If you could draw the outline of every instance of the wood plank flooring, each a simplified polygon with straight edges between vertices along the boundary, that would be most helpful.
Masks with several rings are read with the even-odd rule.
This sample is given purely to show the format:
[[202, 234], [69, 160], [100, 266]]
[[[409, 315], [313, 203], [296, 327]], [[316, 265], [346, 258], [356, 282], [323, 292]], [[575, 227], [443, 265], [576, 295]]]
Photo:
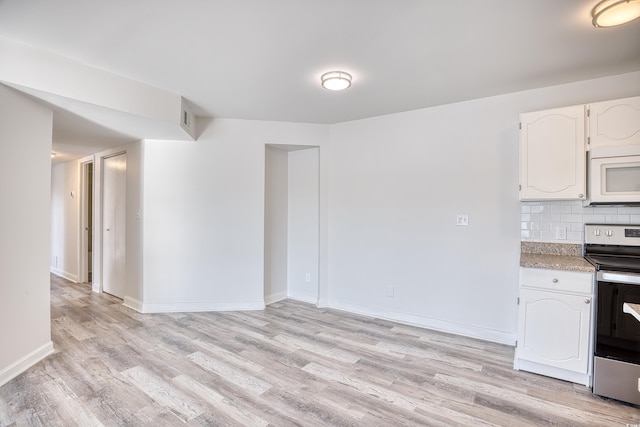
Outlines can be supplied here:
[[588, 388], [512, 369], [513, 347], [412, 327], [287, 300], [256, 312], [140, 314], [121, 306], [121, 301], [108, 295], [92, 293], [90, 285], [76, 284], [51, 276], [52, 334], [56, 353], [0, 388], [0, 425], [77, 426], [169, 426], [178, 425], [213, 426], [513, 426], [551, 425], [574, 426], [621, 426], [640, 423], [640, 408], [593, 396]]

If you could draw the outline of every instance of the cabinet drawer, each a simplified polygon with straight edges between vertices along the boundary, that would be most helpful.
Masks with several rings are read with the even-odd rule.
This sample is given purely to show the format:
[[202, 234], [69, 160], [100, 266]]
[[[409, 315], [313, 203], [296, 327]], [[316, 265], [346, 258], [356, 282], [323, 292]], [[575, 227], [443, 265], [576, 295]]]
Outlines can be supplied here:
[[580, 272], [553, 270], [530, 268], [520, 268], [520, 286], [523, 287], [577, 293], [591, 294], [593, 285], [593, 274], [588, 272]]

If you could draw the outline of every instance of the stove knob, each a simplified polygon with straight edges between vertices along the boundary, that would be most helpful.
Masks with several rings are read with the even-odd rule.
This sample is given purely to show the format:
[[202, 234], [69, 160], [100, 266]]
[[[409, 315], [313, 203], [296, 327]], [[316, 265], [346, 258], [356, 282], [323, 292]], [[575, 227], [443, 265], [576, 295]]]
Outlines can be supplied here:
[[595, 229], [593, 232], [594, 236], [600, 236], [601, 234], [600, 229]]
[[613, 236], [613, 231], [610, 229], [609, 229], [605, 232], [606, 236], [610, 237]]

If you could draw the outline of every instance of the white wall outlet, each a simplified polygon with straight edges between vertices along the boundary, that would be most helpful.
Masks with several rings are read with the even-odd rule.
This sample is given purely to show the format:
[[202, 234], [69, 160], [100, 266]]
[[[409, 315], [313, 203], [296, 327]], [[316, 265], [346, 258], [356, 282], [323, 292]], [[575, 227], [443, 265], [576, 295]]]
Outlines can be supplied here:
[[469, 224], [469, 216], [466, 214], [458, 214], [456, 220], [456, 225], [459, 226], [468, 226]]
[[311, 275], [310, 273], [306, 273], [305, 276], [305, 282], [309, 283], [311, 280]]
[[567, 232], [566, 227], [557, 227], [556, 230], [556, 239], [561, 240], [566, 240], [567, 238]]
[[392, 286], [388, 286], [387, 289], [387, 297], [394, 297], [394, 287]]

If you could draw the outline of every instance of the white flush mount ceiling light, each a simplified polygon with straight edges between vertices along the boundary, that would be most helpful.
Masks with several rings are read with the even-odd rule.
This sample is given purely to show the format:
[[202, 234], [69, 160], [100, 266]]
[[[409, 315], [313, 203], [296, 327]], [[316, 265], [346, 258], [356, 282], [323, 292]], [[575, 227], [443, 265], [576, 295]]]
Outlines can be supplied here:
[[346, 72], [340, 71], [333, 71], [325, 73], [321, 76], [322, 87], [330, 90], [337, 91], [346, 89], [351, 86], [352, 76]]
[[592, 24], [597, 28], [605, 28], [618, 26], [635, 20], [640, 18], [640, 0], [602, 0], [591, 10], [592, 20]]

